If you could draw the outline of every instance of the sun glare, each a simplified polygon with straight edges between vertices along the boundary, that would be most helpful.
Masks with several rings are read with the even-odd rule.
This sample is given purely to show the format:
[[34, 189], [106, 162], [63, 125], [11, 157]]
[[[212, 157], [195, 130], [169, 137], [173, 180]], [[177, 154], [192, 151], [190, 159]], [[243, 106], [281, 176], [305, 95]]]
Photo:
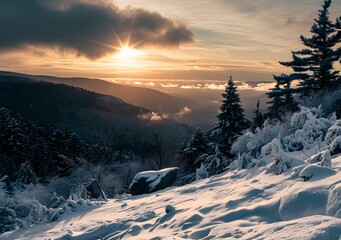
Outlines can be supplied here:
[[138, 51], [134, 49], [129, 47], [130, 46], [122, 46], [124, 47], [120, 48], [120, 52], [118, 53], [118, 57], [124, 59], [131, 59], [137, 56], [138, 55]]

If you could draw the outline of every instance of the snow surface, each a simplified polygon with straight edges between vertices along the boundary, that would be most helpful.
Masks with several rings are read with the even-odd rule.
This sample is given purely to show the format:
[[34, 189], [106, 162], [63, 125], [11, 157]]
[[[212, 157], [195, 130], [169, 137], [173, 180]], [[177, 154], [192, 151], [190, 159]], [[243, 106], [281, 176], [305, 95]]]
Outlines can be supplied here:
[[[340, 240], [341, 230], [341, 155], [332, 158], [333, 170], [329, 170], [325, 167], [310, 165], [306, 171], [312, 173], [313, 177], [307, 181], [303, 181], [298, 174], [294, 174], [295, 169], [287, 171], [280, 175], [266, 173], [266, 167], [254, 168], [225, 173], [221, 175], [206, 179], [181, 187], [172, 187], [155, 193], [139, 196], [128, 196], [118, 199], [110, 200], [100, 207], [91, 209], [81, 209], [76, 212], [63, 215], [55, 222], [39, 224], [26, 229], [20, 229], [0, 235], [0, 239], [96, 239], [232, 239], [293, 239]], [[325, 171], [318, 171], [321, 167]]]

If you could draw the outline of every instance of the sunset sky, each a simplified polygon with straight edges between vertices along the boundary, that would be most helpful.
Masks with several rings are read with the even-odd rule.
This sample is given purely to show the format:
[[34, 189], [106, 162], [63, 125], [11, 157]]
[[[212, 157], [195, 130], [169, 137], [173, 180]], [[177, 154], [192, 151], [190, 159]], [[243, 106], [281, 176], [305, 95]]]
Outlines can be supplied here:
[[[2, 0], [0, 4], [0, 65], [2, 70], [44, 75], [94, 77], [117, 80], [128, 79], [136, 84], [151, 85], [159, 79], [170, 79], [167, 84], [176, 84], [176, 81], [195, 80], [204, 81], [209, 80], [218, 81], [227, 79], [227, 75], [232, 74], [237, 80], [249, 82], [266, 82], [272, 80], [272, 75], [287, 71], [278, 64], [278, 60], [290, 60], [290, 50], [300, 49], [299, 34], [309, 35], [310, 28], [323, 0], [199, 0], [195, 1], [173, 0], [153, 0], [79, 1], [63, 0], [59, 1], [47, 0]], [[332, 21], [341, 11], [341, 0], [334, 0], [331, 9]]]

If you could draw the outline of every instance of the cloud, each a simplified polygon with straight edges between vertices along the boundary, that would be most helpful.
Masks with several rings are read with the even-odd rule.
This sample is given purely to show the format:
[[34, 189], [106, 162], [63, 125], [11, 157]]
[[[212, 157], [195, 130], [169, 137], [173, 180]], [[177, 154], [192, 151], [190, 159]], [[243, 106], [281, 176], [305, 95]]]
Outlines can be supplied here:
[[179, 117], [183, 117], [188, 114], [192, 112], [192, 108], [191, 110], [189, 107], [185, 107], [182, 109], [177, 113], [175, 114]]
[[153, 82], [149, 82], [145, 85], [152, 87], [154, 87], [156, 84]]
[[90, 59], [96, 59], [104, 56], [108, 54], [117, 52], [119, 47], [129, 39], [129, 45], [133, 45], [136, 48], [142, 48], [151, 46], [165, 48], [177, 48], [183, 44], [194, 42], [194, 36], [192, 31], [184, 24], [171, 18], [167, 18], [156, 12], [152, 12], [141, 8], [137, 8], [127, 7], [122, 9], [113, 4], [108, 1], [60, 0], [4, 0], [0, 2], [0, 31], [3, 35], [0, 39], [0, 51], [16, 49], [31, 46], [38, 46], [47, 48], [55, 48], [62, 51], [73, 51], [78, 55], [84, 56]]
[[138, 117], [144, 120], [156, 121], [160, 121], [164, 119], [167, 119], [169, 116], [166, 114], [160, 114], [156, 112], [149, 112], [151, 113], [142, 114], [144, 115], [139, 115]]
[[169, 83], [163, 84], [165, 83], [161, 83], [160, 86], [166, 88], [174, 88], [178, 87], [178, 84]]

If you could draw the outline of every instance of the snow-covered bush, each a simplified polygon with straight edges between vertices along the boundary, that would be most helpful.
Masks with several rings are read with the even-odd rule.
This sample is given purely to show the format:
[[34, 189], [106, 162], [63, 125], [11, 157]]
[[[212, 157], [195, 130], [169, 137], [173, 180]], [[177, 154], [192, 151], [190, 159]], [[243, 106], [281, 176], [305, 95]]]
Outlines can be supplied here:
[[[237, 141], [232, 145], [231, 150], [231, 154], [236, 155], [249, 151], [247, 144], [256, 136], [251, 132], [247, 132], [245, 133], [239, 137]], [[257, 127], [256, 132], [259, 132], [260, 130], [260, 128], [258, 128]]]
[[338, 89], [334, 91], [322, 92], [313, 94], [309, 94], [311, 95], [305, 97], [301, 102], [302, 105], [310, 108], [320, 106], [324, 113], [329, 114], [336, 112], [339, 114], [341, 113], [340, 110], [340, 106], [339, 106], [341, 98], [341, 89]]
[[327, 150], [322, 151], [310, 157], [305, 161], [307, 165], [312, 164], [316, 164], [322, 166], [331, 167], [331, 157], [330, 150], [327, 149]]
[[280, 174], [297, 165], [300, 160], [297, 159], [289, 156], [282, 148], [281, 144], [277, 138], [275, 138], [272, 142], [264, 146], [261, 151], [263, 157], [270, 155], [272, 159], [272, 161], [268, 167], [267, 168], [267, 172], [275, 173], [276, 174]]
[[302, 160], [292, 157], [289, 152], [302, 151], [307, 156], [306, 151], [312, 153], [313, 149], [318, 153], [306, 160], [306, 164], [316, 164], [323, 166], [331, 167], [331, 155], [341, 152], [341, 121], [337, 121], [335, 114], [325, 117], [321, 106], [317, 108], [309, 108], [300, 106], [300, 111], [290, 115], [286, 115], [282, 122], [272, 122], [268, 120], [264, 123], [263, 128], [257, 129], [255, 133], [248, 132], [238, 138], [232, 148], [232, 153], [239, 156], [229, 167], [231, 169], [239, 169], [252, 166], [267, 166], [267, 171], [279, 174], [299, 164], [303, 164]]
[[301, 111], [296, 113], [292, 116], [291, 123], [292, 130], [294, 130], [294, 133], [283, 136], [282, 142], [284, 150], [289, 151], [299, 151], [305, 149], [309, 149], [313, 147], [317, 144], [322, 145], [324, 137], [329, 128], [335, 121], [335, 115], [334, 115], [328, 119], [323, 117], [323, 113], [321, 107], [317, 108], [311, 108], [301, 107]]
[[196, 165], [203, 165], [205, 168], [209, 176], [211, 176], [219, 174], [225, 171], [229, 165], [230, 163], [229, 159], [227, 159], [225, 155], [221, 153], [218, 147], [216, 147], [215, 152], [214, 154], [204, 154], [199, 157], [196, 161]]
[[254, 164], [252, 160], [253, 158], [250, 152], [244, 152], [243, 154], [239, 154], [237, 159], [232, 162], [229, 167], [229, 169], [233, 170], [242, 169], [246, 169], [252, 167]]
[[0, 207], [5, 207], [7, 204], [9, 200], [9, 197], [7, 192], [5, 188], [6, 185], [5, 182], [7, 178], [7, 176], [3, 176], [5, 177], [0, 178]]
[[321, 160], [319, 165], [322, 166], [329, 167], [331, 168], [332, 166], [331, 155], [329, 150], [325, 150], [321, 156], [320, 160]]
[[65, 205], [66, 201], [67, 202], [64, 197], [55, 195], [52, 199], [51, 197], [50, 203], [50, 207], [53, 208], [59, 208]]
[[331, 155], [335, 155], [336, 154], [341, 153], [341, 136], [337, 136], [339, 137], [336, 137], [329, 147], [329, 148]]
[[9, 208], [4, 207], [0, 207], [0, 234], [4, 232], [13, 230], [24, 225], [23, 222], [18, 219], [16, 215], [15, 211]]
[[[322, 117], [323, 113], [321, 112], [321, 108], [316, 109], [315, 107], [311, 109], [302, 107], [301, 111], [299, 113], [295, 113], [292, 119], [292, 126], [299, 126], [299, 129], [294, 133], [295, 137], [300, 144], [302, 144], [304, 149], [309, 149], [314, 146], [316, 142], [322, 143], [322, 139], [323, 139], [328, 129], [332, 124], [331, 120]], [[303, 121], [303, 125], [301, 127], [300, 125]]]
[[261, 148], [272, 141], [275, 138], [279, 138], [287, 133], [291, 129], [290, 122], [290, 115], [288, 115], [283, 117], [283, 122], [275, 122], [268, 119], [264, 123], [262, 128], [257, 128], [255, 133], [248, 132], [239, 137], [236, 141], [232, 146], [231, 153], [235, 155], [241, 155], [245, 152], [251, 152], [252, 157], [257, 158], [259, 157]]
[[329, 118], [325, 118], [321, 106], [317, 108], [309, 108], [301, 106], [300, 111], [295, 113], [291, 116], [290, 125], [286, 132], [283, 132], [281, 142], [284, 150], [292, 152], [293, 151], [300, 151], [304, 149], [309, 149], [313, 147], [317, 144], [322, 145], [322, 141], [328, 129], [336, 120], [335, 115], [333, 115]]
[[42, 204], [36, 200], [23, 199], [19, 199], [14, 196], [11, 200], [6, 207], [0, 207], [0, 233], [5, 231], [9, 231], [18, 228], [26, 227], [43, 222], [52, 222], [57, 220], [61, 216], [68, 213], [78, 211], [76, 210], [87, 208], [92, 208], [96, 207], [100, 205], [100, 203], [91, 202], [90, 200], [86, 200], [82, 199], [76, 201], [70, 200], [71, 199], [66, 200], [62, 197], [55, 197], [52, 200], [52, 206], [54, 207], [49, 208]]
[[334, 140], [336, 137], [341, 136], [341, 121], [339, 120], [335, 122], [333, 126], [329, 128], [325, 138], [325, 143], [326, 145], [330, 145]]
[[199, 180], [204, 179], [209, 177], [209, 175], [204, 165], [202, 164], [201, 163], [201, 167], [197, 169], [196, 170], [196, 180]]

